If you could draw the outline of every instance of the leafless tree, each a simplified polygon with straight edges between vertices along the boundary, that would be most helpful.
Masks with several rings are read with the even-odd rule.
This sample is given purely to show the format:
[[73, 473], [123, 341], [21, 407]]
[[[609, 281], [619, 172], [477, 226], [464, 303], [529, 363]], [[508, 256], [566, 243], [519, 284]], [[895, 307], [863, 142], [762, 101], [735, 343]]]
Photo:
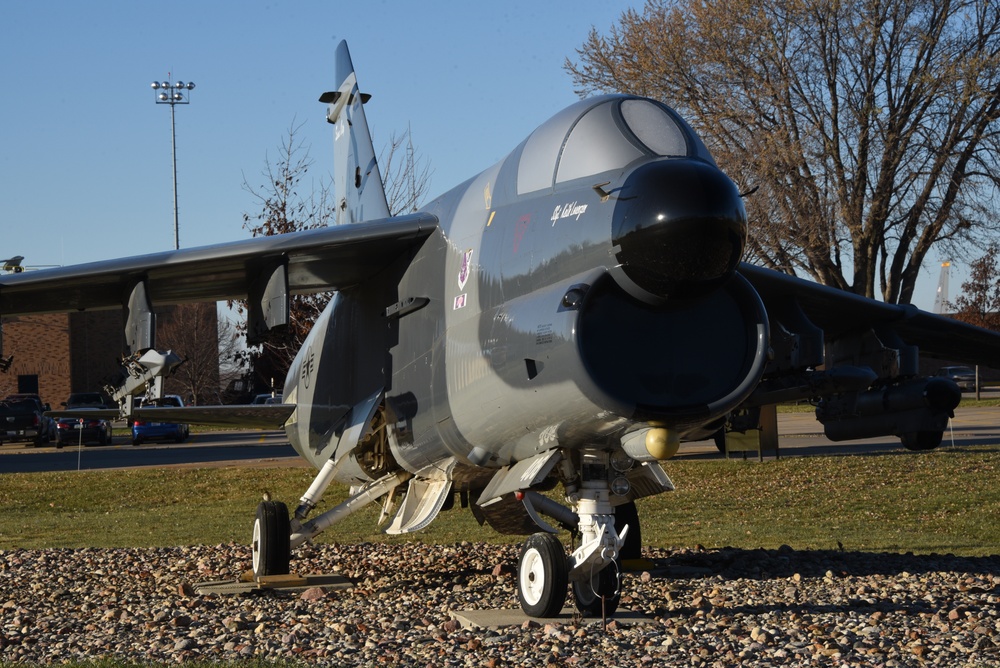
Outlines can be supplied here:
[[414, 212], [423, 201], [427, 194], [431, 171], [423, 157], [416, 154], [412, 144], [412, 136], [409, 128], [405, 133], [399, 134], [395, 133], [391, 134], [388, 144], [384, 147], [378, 159], [381, 171], [384, 176], [385, 191], [390, 215], [399, 215]]
[[[254, 237], [275, 235], [327, 226], [335, 220], [335, 199], [332, 195], [332, 179], [305, 180], [313, 163], [308, 150], [296, 136], [301, 124], [297, 125], [293, 121], [281, 143], [277, 160], [273, 162], [267, 156], [262, 174], [265, 183], [253, 187], [244, 176], [243, 188], [251, 194], [260, 207], [259, 213], [243, 213], [244, 226]], [[290, 305], [290, 321], [287, 328], [269, 333], [267, 340], [260, 346], [248, 348], [242, 355], [242, 364], [253, 371], [259, 387], [270, 389], [283, 382], [288, 369], [314, 323], [332, 297], [332, 292], [313, 295], [297, 295], [292, 297]], [[390, 210], [393, 214], [411, 212], [426, 194], [430, 172], [422, 160], [413, 157], [408, 132], [402, 135], [392, 134], [389, 145], [382, 153], [381, 162]], [[241, 316], [246, 314], [245, 302], [232, 302], [233, 306]], [[407, 159], [403, 160], [400, 155], [404, 141], [408, 143]], [[245, 333], [246, 321], [237, 326]]]
[[985, 254], [970, 265], [970, 279], [962, 284], [962, 294], [953, 302], [948, 305], [955, 318], [984, 328], [1000, 331], [1000, 266], [997, 261], [1000, 256], [1000, 244], [994, 242], [989, 245]]
[[1000, 4], [985, 0], [649, 0], [642, 11], [627, 10], [605, 35], [593, 30], [572, 61], [565, 63], [581, 93], [620, 91], [659, 98], [683, 114], [708, 143], [721, 167], [744, 189], [760, 188], [746, 203], [751, 220], [750, 256], [757, 262], [790, 273], [805, 273], [823, 283], [889, 302], [910, 303], [920, 267], [936, 245], [959, 257], [998, 227], [993, 203], [1000, 180], [998, 166], [1000, 102]]
[[157, 347], [163, 349], [170, 349], [185, 360], [165, 382], [165, 393], [180, 395], [186, 403], [201, 405], [218, 402], [220, 386], [220, 333], [215, 303], [196, 303], [173, 306], [157, 314], [158, 329], [157, 336]]
[[[302, 126], [293, 120], [279, 146], [277, 160], [273, 162], [269, 155], [265, 157], [265, 166], [261, 173], [263, 184], [254, 187], [244, 175], [243, 187], [261, 207], [258, 213], [243, 212], [243, 227], [251, 232], [253, 237], [275, 235], [327, 226], [335, 218], [330, 179], [303, 182], [314, 163], [308, 150], [295, 135]], [[258, 387], [272, 389], [271, 384], [281, 384], [293, 359], [316, 319], [333, 295], [327, 293], [296, 296], [291, 297], [288, 327], [269, 332], [267, 339], [260, 345], [246, 348], [242, 353], [241, 364], [256, 376]], [[229, 304], [242, 316], [246, 316], [246, 302], [234, 301]], [[237, 325], [241, 333], [246, 334], [246, 320]]]

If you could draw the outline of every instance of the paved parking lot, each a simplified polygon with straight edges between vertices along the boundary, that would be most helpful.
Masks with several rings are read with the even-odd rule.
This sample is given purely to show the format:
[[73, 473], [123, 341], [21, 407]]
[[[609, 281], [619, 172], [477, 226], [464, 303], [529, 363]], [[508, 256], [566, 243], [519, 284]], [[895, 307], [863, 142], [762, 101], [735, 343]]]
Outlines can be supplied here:
[[[37, 448], [22, 442], [0, 445], [0, 473], [53, 470], [93, 469], [150, 466], [307, 466], [306, 462], [295, 455], [283, 432], [225, 431], [193, 434], [184, 444], [158, 443], [133, 447], [129, 438], [117, 429], [111, 446], [65, 447], [59, 451], [50, 445]], [[894, 436], [837, 443], [828, 440], [823, 433], [823, 427], [811, 413], [778, 413], [779, 457], [903, 451], [899, 439]], [[1000, 445], [1000, 407], [958, 408], [941, 446], [969, 447], [979, 445]], [[682, 444], [677, 457], [684, 459], [714, 459], [725, 458], [712, 441]], [[767, 452], [764, 459], [774, 459], [774, 452]], [[756, 452], [746, 456], [756, 460]]]

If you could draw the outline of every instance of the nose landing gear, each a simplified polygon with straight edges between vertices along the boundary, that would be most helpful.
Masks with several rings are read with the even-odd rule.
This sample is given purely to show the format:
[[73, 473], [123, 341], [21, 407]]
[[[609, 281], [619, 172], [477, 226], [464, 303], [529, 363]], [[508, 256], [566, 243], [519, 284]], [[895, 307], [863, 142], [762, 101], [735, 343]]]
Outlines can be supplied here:
[[[607, 454], [598, 450], [581, 454], [580, 476], [566, 485], [567, 496], [577, 520], [575, 527], [581, 542], [568, 556], [562, 544], [553, 533], [537, 533], [530, 536], [523, 546], [518, 564], [518, 598], [524, 612], [530, 616], [551, 617], [559, 614], [567, 597], [567, 585], [571, 583], [577, 609], [587, 617], [610, 616], [617, 608], [621, 597], [622, 585], [620, 558], [631, 524], [639, 530], [633, 503], [625, 503], [626, 509], [633, 511], [622, 513], [629, 523], [617, 530], [607, 471]], [[525, 503], [531, 498], [525, 495]]]

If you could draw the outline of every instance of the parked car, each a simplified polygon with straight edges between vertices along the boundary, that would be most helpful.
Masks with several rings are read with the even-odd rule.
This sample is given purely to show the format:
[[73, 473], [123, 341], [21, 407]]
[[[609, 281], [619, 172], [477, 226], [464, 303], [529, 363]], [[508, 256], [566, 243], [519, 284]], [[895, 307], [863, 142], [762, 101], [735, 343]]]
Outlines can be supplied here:
[[71, 393], [68, 398], [62, 405], [68, 409], [81, 408], [105, 408], [110, 406], [105, 395], [99, 392], [81, 392], [79, 393]]
[[[67, 444], [71, 445], [80, 443], [106, 445], [112, 442], [112, 429], [110, 421], [101, 418], [64, 416], [56, 420], [56, 447], [61, 448]], [[67, 410], [84, 410], [94, 406], [78, 406]]]
[[972, 368], [965, 366], [947, 366], [939, 369], [936, 376], [949, 378], [957, 384], [962, 391], [976, 391], [976, 373]]
[[252, 402], [253, 405], [257, 405], [273, 403], [274, 396], [270, 393], [262, 393], [255, 396]]
[[56, 437], [55, 422], [52, 418], [43, 415], [50, 407], [43, 403], [37, 394], [13, 394], [4, 399], [0, 404], [0, 442], [24, 440], [32, 442], [36, 447], [49, 442]]
[[[136, 419], [132, 425], [132, 444], [137, 446], [146, 441], [159, 440], [172, 440], [178, 443], [182, 442], [189, 437], [189, 425], [181, 423], [165, 422], [153, 422]], [[167, 395], [152, 403], [144, 403], [139, 400], [135, 401], [137, 405], [172, 407], [183, 407], [184, 403], [179, 395]]]

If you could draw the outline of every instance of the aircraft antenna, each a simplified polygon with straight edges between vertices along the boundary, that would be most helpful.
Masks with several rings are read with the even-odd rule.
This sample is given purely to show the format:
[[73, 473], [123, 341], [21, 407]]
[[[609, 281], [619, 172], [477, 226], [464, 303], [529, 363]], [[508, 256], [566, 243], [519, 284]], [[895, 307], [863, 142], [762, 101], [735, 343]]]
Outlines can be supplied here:
[[947, 261], [941, 264], [940, 275], [933, 308], [934, 314], [944, 314], [948, 306], [948, 287], [951, 262]]

